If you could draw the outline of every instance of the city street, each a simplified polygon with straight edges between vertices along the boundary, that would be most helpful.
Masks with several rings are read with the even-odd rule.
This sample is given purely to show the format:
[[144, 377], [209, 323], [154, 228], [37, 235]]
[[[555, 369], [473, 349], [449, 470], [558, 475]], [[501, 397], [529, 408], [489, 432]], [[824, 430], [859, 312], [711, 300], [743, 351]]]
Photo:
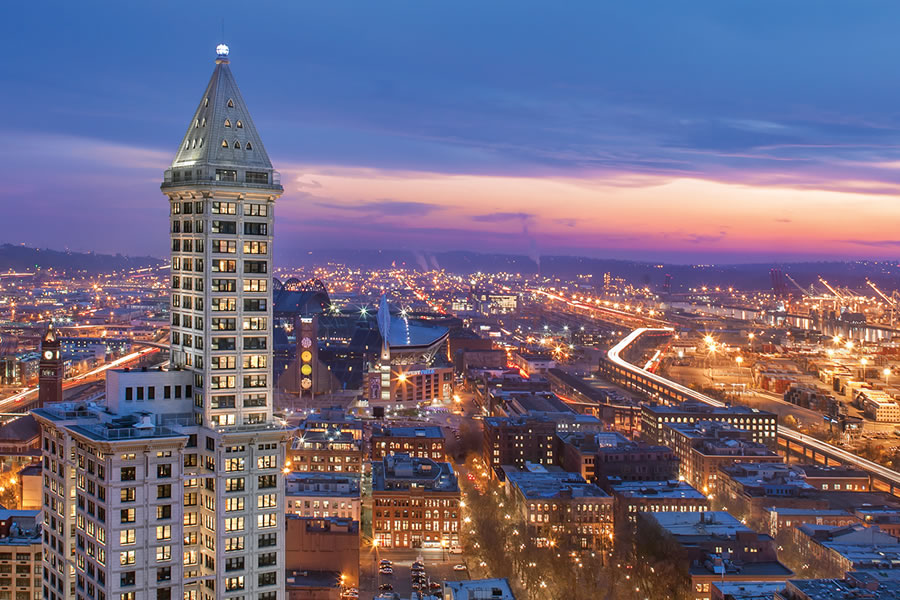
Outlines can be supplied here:
[[[416, 559], [421, 558], [424, 563], [426, 576], [431, 581], [438, 582], [468, 579], [468, 571], [455, 571], [452, 566], [467, 563], [461, 555], [452, 555], [442, 549], [375, 549], [370, 546], [361, 550], [360, 567], [360, 597], [368, 598], [379, 593], [379, 585], [389, 584], [393, 587], [391, 591], [399, 594], [401, 598], [409, 598], [412, 592], [411, 577], [411, 566]], [[378, 573], [378, 564], [383, 558], [392, 561], [393, 574], [385, 575]]]

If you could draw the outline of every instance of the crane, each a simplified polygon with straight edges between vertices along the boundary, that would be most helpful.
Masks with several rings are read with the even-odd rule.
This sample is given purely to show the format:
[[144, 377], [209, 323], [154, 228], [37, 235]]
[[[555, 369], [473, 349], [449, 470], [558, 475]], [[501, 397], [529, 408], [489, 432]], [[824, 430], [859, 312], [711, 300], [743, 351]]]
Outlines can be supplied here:
[[805, 296], [811, 296], [814, 294], [809, 290], [805, 289], [798, 283], [788, 274], [784, 273], [785, 278], [786, 278]]
[[895, 290], [890, 297], [885, 294], [877, 287], [875, 283], [867, 279], [866, 282], [877, 294], [887, 302], [891, 309], [890, 318], [890, 327], [893, 328], [894, 324], [895, 308], [897, 308], [898, 300], [900, 296]]

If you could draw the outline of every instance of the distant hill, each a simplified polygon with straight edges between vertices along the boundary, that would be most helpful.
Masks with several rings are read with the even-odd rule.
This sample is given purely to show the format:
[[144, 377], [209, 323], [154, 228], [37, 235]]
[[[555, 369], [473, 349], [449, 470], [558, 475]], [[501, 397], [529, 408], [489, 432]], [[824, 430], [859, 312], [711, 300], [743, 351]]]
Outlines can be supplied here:
[[13, 271], [21, 272], [54, 269], [52, 270], [69, 273], [104, 273], [127, 270], [163, 264], [162, 260], [152, 257], [130, 257], [119, 254], [113, 255], [64, 251], [34, 248], [19, 245], [3, 244], [0, 248], [0, 272]]
[[[589, 287], [602, 285], [604, 273], [623, 278], [630, 283], [660, 289], [667, 275], [671, 276], [672, 291], [684, 291], [689, 287], [711, 286], [734, 286], [744, 290], [753, 289], [762, 290], [771, 288], [770, 269], [777, 268], [789, 274], [805, 288], [814, 283], [818, 290], [824, 289], [818, 281], [819, 276], [836, 285], [841, 285], [868, 296], [875, 294], [866, 284], [867, 277], [889, 290], [900, 289], [900, 266], [897, 262], [877, 261], [834, 261], [778, 263], [692, 265], [569, 256], [527, 256], [469, 252], [465, 251], [421, 252], [401, 250], [355, 250], [337, 249], [316, 251], [289, 257], [284, 266], [310, 266], [336, 262], [362, 268], [377, 269], [389, 267], [393, 264], [422, 271], [441, 268], [454, 273], [467, 274], [478, 271], [535, 274], [572, 280], [579, 276], [592, 276], [580, 279]], [[790, 292], [797, 293], [797, 289], [787, 282]]]

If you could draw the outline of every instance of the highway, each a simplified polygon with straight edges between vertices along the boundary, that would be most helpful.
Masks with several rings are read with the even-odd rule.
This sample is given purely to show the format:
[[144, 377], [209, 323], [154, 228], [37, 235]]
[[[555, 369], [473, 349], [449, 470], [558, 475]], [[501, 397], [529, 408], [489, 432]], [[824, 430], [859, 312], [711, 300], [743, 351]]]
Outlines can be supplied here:
[[[143, 358], [148, 355], [159, 351], [159, 347], [150, 347], [126, 355], [90, 371], [65, 380], [63, 384], [64, 390], [73, 386], [82, 384], [87, 380], [96, 377], [109, 369], [120, 367]], [[10, 412], [15, 409], [32, 395], [37, 394], [38, 388], [35, 386], [19, 392], [0, 400], [0, 412]]]
[[[820, 453], [845, 464], [859, 468], [875, 476], [894, 487], [900, 488], [900, 473], [871, 461], [862, 458], [852, 453], [792, 429], [778, 425], [778, 437], [806, 448], [819, 451]], [[724, 403], [687, 387], [631, 364], [621, 357], [621, 353], [643, 334], [674, 332], [672, 328], [637, 328], [608, 351], [608, 360], [620, 368], [630, 372], [634, 375], [654, 382], [659, 386], [675, 392], [680, 396], [694, 399], [712, 406], [725, 407]]]

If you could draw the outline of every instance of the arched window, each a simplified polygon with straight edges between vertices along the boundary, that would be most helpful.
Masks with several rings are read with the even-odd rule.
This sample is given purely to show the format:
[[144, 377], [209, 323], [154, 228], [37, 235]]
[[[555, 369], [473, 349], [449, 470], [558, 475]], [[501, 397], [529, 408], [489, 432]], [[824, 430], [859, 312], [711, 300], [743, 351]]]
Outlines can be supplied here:
[[226, 119], [224, 123], [224, 125], [226, 128], [230, 128], [231, 127], [231, 123], [229, 119]]
[[207, 96], [205, 99], [204, 106], [207, 107], [209, 106], [209, 99]]
[[185, 144], [184, 149], [186, 150], [190, 148], [190, 142], [189, 140], [185, 140]]
[[201, 122], [201, 127], [205, 127], [206, 125], [206, 118], [204, 117]]
[[203, 138], [200, 138], [199, 141], [198, 147], [202, 148], [203, 144]]
[[199, 128], [199, 120], [195, 120], [195, 128]]
[[227, 103], [227, 107], [230, 108], [234, 108], [234, 103], [232, 99], [229, 99]]
[[243, 128], [243, 125], [241, 120], [237, 120], [236, 125], [237, 128]]
[[195, 138], [192, 142], [192, 148], [196, 148], [197, 141]]
[[234, 149], [240, 149], [241, 147], [240, 143], [237, 141], [235, 141], [234, 144]]
[[224, 138], [222, 142], [222, 147], [224, 148], [228, 148], [228, 144], [226, 139], [225, 141]]
[[252, 150], [252, 147], [250, 142], [247, 142], [245, 148], [245, 149], [249, 151]]

